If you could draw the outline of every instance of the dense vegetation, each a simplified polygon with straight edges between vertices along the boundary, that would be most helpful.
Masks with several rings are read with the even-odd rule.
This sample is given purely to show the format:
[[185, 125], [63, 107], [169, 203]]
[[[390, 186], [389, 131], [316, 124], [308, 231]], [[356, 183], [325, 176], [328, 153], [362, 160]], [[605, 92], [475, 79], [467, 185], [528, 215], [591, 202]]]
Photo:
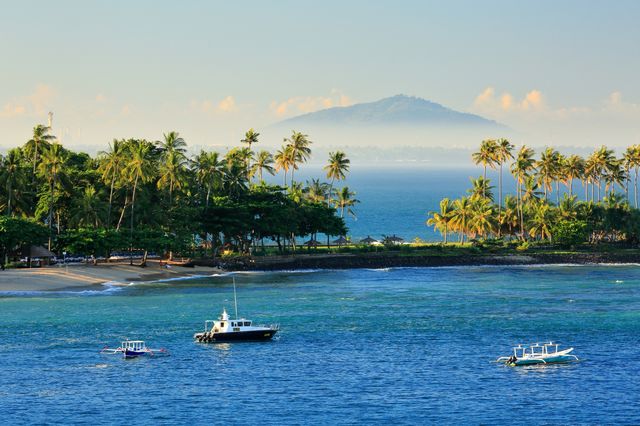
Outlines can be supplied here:
[[[261, 248], [265, 239], [275, 241], [280, 251], [295, 249], [296, 237], [315, 236], [319, 233], [337, 236], [347, 232], [343, 217], [357, 201], [349, 187], [337, 188], [336, 184], [346, 178], [351, 163], [343, 152], [332, 152], [325, 170], [328, 182], [313, 180], [304, 184], [295, 180], [295, 173], [311, 156], [311, 142], [306, 134], [294, 131], [275, 154], [262, 150], [256, 153], [253, 149], [259, 142], [259, 134], [252, 129], [245, 133], [241, 146], [231, 149], [223, 156], [217, 152], [202, 151], [191, 158], [187, 155], [187, 145], [177, 132], [169, 132], [158, 142], [139, 139], [115, 140], [94, 158], [86, 154], [69, 150], [57, 142], [48, 126], [38, 125], [33, 130], [33, 137], [21, 147], [12, 149], [0, 159], [0, 206], [5, 217], [0, 224], [0, 244], [5, 254], [25, 244], [45, 243], [54, 252], [66, 251], [103, 257], [114, 251], [171, 253], [176, 252], [215, 255], [220, 248], [245, 253]], [[283, 186], [267, 185], [262, 177], [268, 174], [273, 175], [279, 172], [283, 175]]]
[[[531, 241], [548, 241], [568, 246], [584, 243], [614, 242], [637, 243], [640, 238], [640, 212], [638, 208], [638, 169], [640, 165], [640, 144], [629, 147], [621, 158], [616, 158], [613, 151], [603, 146], [597, 149], [586, 159], [576, 155], [565, 156], [552, 148], [546, 148], [537, 160], [533, 149], [523, 146], [515, 154], [513, 145], [506, 139], [483, 141], [479, 150], [472, 155], [474, 163], [483, 167], [483, 175], [471, 180], [472, 184], [467, 196], [454, 200], [442, 199], [439, 211], [430, 212], [426, 223], [442, 233], [445, 243], [452, 233], [462, 242], [468, 239], [504, 238], [521, 240], [524, 248]], [[516, 193], [503, 196], [503, 168], [508, 169], [515, 180]], [[486, 175], [487, 167], [499, 171], [497, 198], [494, 189]], [[579, 200], [573, 186], [578, 182], [582, 185], [583, 199]], [[566, 186], [567, 192], [560, 197], [561, 185]]]

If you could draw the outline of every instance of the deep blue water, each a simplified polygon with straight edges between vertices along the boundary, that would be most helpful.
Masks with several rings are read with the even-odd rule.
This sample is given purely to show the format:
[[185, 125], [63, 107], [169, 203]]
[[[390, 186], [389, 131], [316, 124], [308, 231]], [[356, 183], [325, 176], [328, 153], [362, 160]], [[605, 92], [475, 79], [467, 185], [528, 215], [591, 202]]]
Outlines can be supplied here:
[[[219, 345], [193, 344], [192, 334], [201, 329], [204, 320], [217, 316], [223, 305], [232, 310], [232, 290], [228, 276], [130, 286], [123, 289], [81, 293], [3, 294], [0, 298], [0, 414], [3, 424], [25, 423], [248, 424], [426, 424], [640, 424], [640, 266], [557, 266], [545, 267], [406, 268], [383, 270], [311, 271], [300, 273], [257, 273], [236, 275], [240, 312], [258, 322], [279, 323], [282, 331], [274, 342]], [[490, 362], [509, 352], [512, 344], [550, 339], [572, 346], [583, 361], [572, 365], [512, 368]], [[168, 348], [171, 357], [127, 361], [97, 354], [104, 345], [115, 346], [123, 337], [145, 339], [150, 346]]]

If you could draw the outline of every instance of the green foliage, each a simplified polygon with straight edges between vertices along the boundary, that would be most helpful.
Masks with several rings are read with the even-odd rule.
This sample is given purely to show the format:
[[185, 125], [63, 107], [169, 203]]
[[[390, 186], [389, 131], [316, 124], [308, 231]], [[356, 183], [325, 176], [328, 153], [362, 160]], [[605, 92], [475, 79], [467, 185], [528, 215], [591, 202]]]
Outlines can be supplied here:
[[580, 220], [560, 220], [553, 225], [552, 229], [553, 241], [562, 247], [572, 247], [586, 241], [588, 234], [588, 229], [586, 221]]
[[0, 216], [0, 262], [4, 263], [5, 257], [13, 254], [17, 254], [23, 246], [40, 245], [47, 239], [48, 232], [46, 227], [32, 219], [28, 219], [12, 217]]

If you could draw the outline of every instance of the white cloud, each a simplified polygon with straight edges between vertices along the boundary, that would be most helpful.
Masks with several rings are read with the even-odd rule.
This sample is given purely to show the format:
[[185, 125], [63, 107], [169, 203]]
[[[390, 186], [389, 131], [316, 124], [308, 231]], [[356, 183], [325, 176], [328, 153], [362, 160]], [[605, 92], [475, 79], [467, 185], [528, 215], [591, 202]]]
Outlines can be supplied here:
[[494, 87], [487, 87], [475, 98], [474, 105], [474, 109], [489, 114], [502, 115], [506, 112], [524, 112], [528, 111], [541, 112], [547, 110], [543, 94], [538, 90], [534, 89], [525, 94], [523, 98], [519, 101], [510, 93], [506, 92], [497, 97]]
[[318, 96], [314, 97], [308, 96], [302, 96], [292, 97], [283, 101], [272, 101], [269, 108], [276, 116], [281, 117], [311, 112], [323, 109], [339, 106], [348, 106], [354, 103], [349, 97], [334, 88], [328, 96]]
[[219, 102], [217, 107], [218, 111], [225, 112], [232, 112], [237, 110], [237, 108], [234, 97], [232, 96], [228, 96], [223, 99], [223, 100]]
[[55, 96], [55, 92], [53, 88], [44, 84], [39, 84], [30, 95], [19, 97], [6, 102], [4, 106], [0, 111], [0, 117], [5, 118], [9, 118], [27, 114], [28, 115], [32, 115], [42, 116], [49, 112], [52, 106], [52, 101]]
[[190, 103], [190, 107], [192, 111], [196, 111], [206, 113], [225, 113], [236, 112], [239, 108], [233, 96], [229, 95], [219, 101], [203, 100], [192, 100]]

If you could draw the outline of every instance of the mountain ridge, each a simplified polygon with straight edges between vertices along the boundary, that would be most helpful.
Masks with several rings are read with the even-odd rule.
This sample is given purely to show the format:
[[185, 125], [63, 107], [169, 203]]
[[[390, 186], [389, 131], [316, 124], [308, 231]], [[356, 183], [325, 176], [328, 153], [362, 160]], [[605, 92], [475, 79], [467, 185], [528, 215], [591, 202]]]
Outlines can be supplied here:
[[507, 128], [504, 124], [483, 117], [475, 114], [457, 111], [427, 99], [401, 94], [371, 102], [361, 103], [348, 106], [333, 107], [292, 117], [273, 124], [277, 126], [294, 125], [326, 125], [341, 126], [364, 125], [409, 125], [431, 127], [450, 126]]

